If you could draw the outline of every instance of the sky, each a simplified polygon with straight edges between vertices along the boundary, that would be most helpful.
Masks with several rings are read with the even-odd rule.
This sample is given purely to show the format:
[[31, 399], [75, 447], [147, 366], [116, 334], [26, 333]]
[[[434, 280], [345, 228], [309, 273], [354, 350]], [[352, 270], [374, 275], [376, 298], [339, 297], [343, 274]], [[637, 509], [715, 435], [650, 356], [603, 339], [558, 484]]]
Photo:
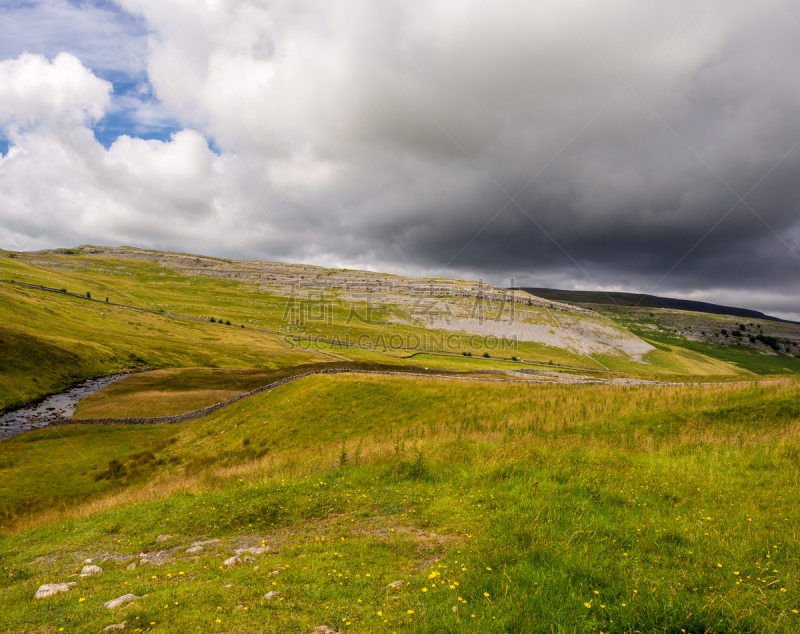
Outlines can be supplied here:
[[93, 244], [130, 245], [244, 259], [296, 262], [417, 275], [483, 279], [493, 284], [641, 292], [741, 306], [800, 321], [800, 3], [783, 0], [611, 0], [601, 3], [584, 0], [383, 0], [135, 0], [72, 2], [65, 0], [0, 0], [0, 249], [25, 250]]

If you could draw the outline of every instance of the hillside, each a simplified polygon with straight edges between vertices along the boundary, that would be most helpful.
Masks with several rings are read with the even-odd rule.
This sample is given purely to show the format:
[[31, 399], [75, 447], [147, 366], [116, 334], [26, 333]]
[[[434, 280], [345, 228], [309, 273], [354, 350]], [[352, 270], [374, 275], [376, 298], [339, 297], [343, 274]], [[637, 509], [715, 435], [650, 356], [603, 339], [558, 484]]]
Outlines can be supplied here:
[[[84, 247], [0, 256], [0, 406], [7, 408], [39, 399], [89, 377], [131, 372], [79, 401], [74, 417], [0, 441], [0, 631], [14, 633], [123, 631], [327, 634], [332, 632], [667, 633], [795, 633], [800, 627], [799, 507], [794, 501], [800, 476], [800, 360], [794, 356], [796, 325], [660, 308], [578, 306], [467, 281], [415, 278], [289, 264], [233, 261], [125, 247]], [[34, 598], [46, 584], [65, 584], [51, 596]]]
[[622, 308], [626, 307], [655, 308], [722, 315], [787, 323], [798, 325], [798, 323], [767, 315], [759, 311], [692, 300], [662, 297], [644, 294], [609, 291], [596, 291], [566, 290], [547, 288], [527, 287], [518, 289], [541, 298], [549, 300], [576, 304], [580, 306], [604, 305]]

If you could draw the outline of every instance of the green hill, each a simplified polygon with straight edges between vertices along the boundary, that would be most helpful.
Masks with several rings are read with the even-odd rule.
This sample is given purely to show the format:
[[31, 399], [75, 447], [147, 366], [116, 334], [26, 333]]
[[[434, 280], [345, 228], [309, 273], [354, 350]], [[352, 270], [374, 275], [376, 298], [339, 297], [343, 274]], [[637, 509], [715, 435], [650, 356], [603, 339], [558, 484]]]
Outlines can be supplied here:
[[[0, 372], [4, 407], [34, 400], [85, 378], [128, 369], [141, 371], [84, 399], [72, 424], [31, 431], [0, 442], [0, 632], [97, 632], [124, 622], [126, 632], [314, 632], [503, 632], [791, 633], [800, 630], [799, 508], [800, 390], [793, 353], [719, 335], [730, 327], [720, 318], [655, 309], [597, 312], [540, 299], [511, 298], [500, 289], [458, 280], [426, 280], [296, 265], [240, 262], [127, 248], [85, 247], [0, 258]], [[173, 424], [86, 424], [78, 420], [186, 413], [286, 378], [326, 368], [349, 373], [309, 375], [255, 394], [199, 418]], [[52, 597], [34, 599], [40, 585], [74, 583]], [[767, 326], [754, 320], [743, 332], [773, 336]], [[525, 339], [499, 343], [515, 324]], [[128, 594], [137, 597], [114, 609], [103, 604]], [[103, 572], [79, 576], [91, 564]]]

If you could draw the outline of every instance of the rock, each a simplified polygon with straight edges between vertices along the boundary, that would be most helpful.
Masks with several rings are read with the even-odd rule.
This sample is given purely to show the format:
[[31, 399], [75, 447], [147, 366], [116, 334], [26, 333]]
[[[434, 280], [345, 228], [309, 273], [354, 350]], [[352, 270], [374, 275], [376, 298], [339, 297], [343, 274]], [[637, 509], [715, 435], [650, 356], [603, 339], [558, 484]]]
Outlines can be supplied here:
[[274, 570], [270, 573], [273, 575], [277, 575], [281, 572], [278, 570]]
[[94, 559], [88, 558], [84, 560], [85, 565], [86, 564], [92, 564]]
[[240, 610], [243, 609], [244, 606], [241, 604], [240, 604], [236, 606], [235, 607], [236, 610]]
[[324, 626], [319, 626], [314, 629], [311, 634], [338, 634], [342, 631], [337, 629], [332, 629], [328, 627], [323, 625]]
[[246, 548], [238, 549], [235, 551], [237, 555], [240, 555], [246, 553], [257, 555], [262, 554], [272, 549], [268, 547], [260, 547]]
[[270, 591], [264, 595], [264, 598], [269, 600], [277, 598], [280, 594], [280, 592], [274, 591]]
[[246, 563], [253, 563], [257, 560], [255, 558], [248, 556], [249, 557], [245, 557], [243, 561]]
[[191, 547], [196, 547], [200, 546], [200, 547], [214, 544], [219, 543], [220, 539], [214, 539], [210, 540], [194, 542]]
[[194, 553], [201, 552], [205, 549], [201, 546], [193, 546], [186, 550], [186, 553]]
[[87, 565], [82, 568], [81, 572], [81, 576], [89, 576], [103, 573], [103, 569], [98, 566], [94, 565]]
[[123, 623], [109, 625], [104, 628], [103, 631], [119, 630], [123, 630], [125, 629], [126, 621], [121, 622]]
[[135, 562], [131, 562], [126, 568], [126, 570], [130, 571], [135, 570], [136, 566], [136, 564]]
[[242, 563], [242, 560], [237, 556], [233, 556], [223, 562], [223, 565], [228, 566], [237, 565]]
[[60, 592], [64, 592], [69, 591], [72, 586], [76, 585], [75, 581], [66, 583], [46, 584], [40, 586], [37, 590], [34, 599], [40, 599], [45, 598], [56, 594]]
[[165, 534], [166, 535], [161, 535], [157, 536], [156, 541], [157, 543], [161, 543], [173, 538], [172, 537], [171, 535]]
[[114, 609], [120, 606], [136, 599], [143, 598], [133, 594], [126, 594], [114, 599], [109, 601], [103, 604], [103, 607], [110, 609]]
[[385, 588], [385, 589], [389, 589], [394, 588], [401, 587], [405, 584], [403, 580], [398, 580], [388, 584]]

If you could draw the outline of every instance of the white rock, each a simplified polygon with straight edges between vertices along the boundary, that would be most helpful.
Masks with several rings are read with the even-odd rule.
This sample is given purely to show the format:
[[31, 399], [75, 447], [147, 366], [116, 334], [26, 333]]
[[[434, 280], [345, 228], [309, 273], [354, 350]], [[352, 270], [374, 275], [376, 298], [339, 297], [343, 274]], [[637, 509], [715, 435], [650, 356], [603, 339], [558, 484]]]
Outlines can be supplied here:
[[158, 543], [164, 542], [170, 539], [172, 539], [172, 535], [164, 534], [166, 535], [161, 535], [157, 536], [156, 541]]
[[94, 565], [87, 565], [82, 568], [81, 572], [81, 576], [87, 576], [99, 574], [103, 573], [103, 569], [98, 566]]
[[69, 591], [72, 586], [76, 585], [75, 581], [66, 583], [46, 584], [40, 586], [37, 590], [34, 599], [40, 599], [45, 598], [56, 594], [60, 592], [64, 592]]
[[93, 559], [92, 558], [88, 558], [84, 560], [85, 565], [86, 564], [90, 564], [93, 563]]
[[276, 598], [280, 595], [280, 592], [274, 591], [270, 591], [264, 595], [264, 598], [270, 600]]
[[387, 589], [398, 587], [402, 587], [404, 585], [404, 581], [402, 580], [397, 580], [387, 585], [386, 588]]
[[277, 575], [281, 572], [278, 570], [274, 570], [270, 573], [273, 575]]
[[103, 604], [103, 607], [110, 609], [114, 609], [124, 604], [137, 599], [143, 598], [133, 594], [126, 594], [114, 599], [109, 601]]
[[258, 555], [258, 554], [262, 554], [272, 549], [268, 547], [260, 547], [246, 548], [238, 549], [235, 551], [237, 555], [240, 555], [246, 553]]
[[246, 563], [253, 563], [257, 560], [255, 558], [248, 556], [249, 557], [245, 557], [243, 561]]
[[135, 570], [136, 566], [136, 564], [135, 562], [131, 562], [126, 568], [126, 570], [130, 571]]
[[237, 565], [242, 563], [242, 560], [237, 556], [233, 556], [223, 562], [223, 565], [228, 566]]
[[119, 630], [123, 630], [125, 629], [126, 621], [121, 622], [123, 623], [109, 625], [102, 630], [104, 631]]
[[192, 547], [200, 547], [214, 544], [219, 543], [220, 539], [211, 539], [213, 540], [200, 541], [192, 543]]
[[203, 551], [205, 549], [201, 546], [194, 546], [186, 550], [186, 553], [195, 553]]

